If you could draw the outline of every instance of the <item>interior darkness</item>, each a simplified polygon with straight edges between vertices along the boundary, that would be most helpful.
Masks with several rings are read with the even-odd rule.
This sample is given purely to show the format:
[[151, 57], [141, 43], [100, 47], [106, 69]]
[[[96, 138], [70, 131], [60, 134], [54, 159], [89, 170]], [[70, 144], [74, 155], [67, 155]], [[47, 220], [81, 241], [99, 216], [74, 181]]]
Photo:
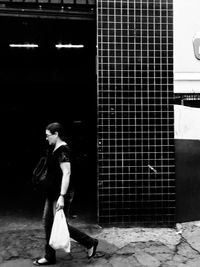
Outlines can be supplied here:
[[[72, 210], [77, 213], [84, 207], [88, 211], [96, 209], [96, 112], [96, 68], [95, 64], [96, 50], [96, 27], [94, 21], [90, 21], [31, 18], [12, 18], [0, 17], [1, 28], [0, 49], [0, 86], [1, 90], [0, 105], [0, 121], [1, 125], [0, 135], [1, 145], [0, 164], [1, 182], [0, 193], [2, 201], [1, 210], [7, 210], [20, 209], [24, 211], [36, 211], [41, 209], [43, 198], [40, 193], [33, 190], [31, 181], [33, 168], [47, 147], [45, 139], [45, 127], [49, 122], [59, 121], [65, 126], [73, 155], [73, 173], [72, 177], [75, 185], [75, 195]], [[54, 45], [58, 43], [84, 44], [84, 49], [56, 49]], [[16, 44], [23, 43], [31, 43], [38, 44], [39, 48], [34, 49], [14, 48], [8, 46], [12, 43]]]

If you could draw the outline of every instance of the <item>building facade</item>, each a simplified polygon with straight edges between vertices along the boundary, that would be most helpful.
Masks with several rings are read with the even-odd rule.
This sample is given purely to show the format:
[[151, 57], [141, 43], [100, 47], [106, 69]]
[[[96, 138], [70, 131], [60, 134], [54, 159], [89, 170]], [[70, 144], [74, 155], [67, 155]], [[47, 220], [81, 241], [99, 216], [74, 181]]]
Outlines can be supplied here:
[[[92, 187], [97, 199], [97, 219], [99, 224], [120, 225], [174, 225], [176, 221], [176, 192], [175, 169], [174, 118], [174, 40], [173, 27], [174, 3], [178, 0], [96, 0], [33, 0], [16, 0], [8, 1], [0, 0], [0, 16], [8, 21], [12, 18], [34, 18], [33, 25], [43, 19], [53, 20], [61, 22], [67, 20], [68, 41], [80, 41], [74, 34], [74, 29], [84, 38], [81, 34], [81, 28], [82, 22], [91, 22], [96, 23], [96, 80], [97, 87], [92, 90], [96, 92], [96, 126], [96, 165], [97, 180], [93, 178], [88, 183], [88, 187], [95, 182], [96, 186]], [[69, 30], [72, 23], [79, 26]], [[40, 117], [46, 122], [44, 111]], [[51, 31], [47, 30], [51, 40]], [[54, 75], [50, 75], [48, 79], [53, 79]], [[42, 29], [39, 26], [36, 34]], [[44, 40], [36, 35], [39, 40]], [[73, 79], [78, 82], [77, 77]], [[68, 79], [62, 76], [63, 80]], [[77, 58], [81, 54], [76, 54]]]
[[199, 155], [200, 151], [199, 140], [199, 125], [200, 91], [200, 66], [199, 53], [200, 41], [199, 37], [200, 27], [198, 12], [200, 5], [199, 1], [195, 0], [189, 1], [174, 0], [174, 84], [175, 102], [177, 105], [175, 108], [175, 137], [176, 159], [176, 182], [177, 208], [176, 213], [178, 222], [184, 221], [199, 220], [199, 212], [200, 204], [199, 193], [200, 187], [199, 174]]

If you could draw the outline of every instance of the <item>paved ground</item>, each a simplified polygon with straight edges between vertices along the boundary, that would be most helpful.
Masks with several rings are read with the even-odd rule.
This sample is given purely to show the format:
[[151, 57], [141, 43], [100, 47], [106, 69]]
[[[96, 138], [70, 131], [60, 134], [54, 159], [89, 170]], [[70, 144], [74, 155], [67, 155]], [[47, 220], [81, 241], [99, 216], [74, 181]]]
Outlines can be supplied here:
[[[193, 222], [178, 224], [176, 229], [162, 228], [102, 228], [95, 224], [84, 220], [80, 217], [71, 220], [71, 223], [85, 231], [91, 235], [99, 239], [99, 244], [97, 253], [94, 259], [90, 260], [86, 259], [86, 252], [82, 246], [72, 240], [72, 249], [70, 255], [60, 251], [57, 252], [58, 261], [55, 267], [85, 267], [87, 266], [104, 267], [165, 267], [169, 266], [176, 267], [200, 267], [200, 222]], [[27, 267], [32, 266], [32, 259], [42, 255], [44, 240], [44, 235], [41, 220], [38, 216], [28, 216], [21, 214], [8, 214], [0, 216], [0, 267]]]

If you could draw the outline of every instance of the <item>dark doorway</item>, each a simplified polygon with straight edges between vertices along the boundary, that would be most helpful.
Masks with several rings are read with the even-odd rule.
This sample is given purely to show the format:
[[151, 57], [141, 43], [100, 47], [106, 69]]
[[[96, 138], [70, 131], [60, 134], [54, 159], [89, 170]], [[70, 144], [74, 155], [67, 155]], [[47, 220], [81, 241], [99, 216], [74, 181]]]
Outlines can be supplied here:
[[[73, 153], [73, 176], [75, 187], [74, 201], [72, 207], [76, 213], [83, 211], [85, 206], [88, 212], [96, 213], [96, 95], [96, 68], [95, 64], [96, 50], [96, 27], [94, 21], [77, 21], [61, 19], [21, 18], [11, 18], [1, 17], [0, 66], [0, 84], [1, 88], [0, 109], [1, 129], [0, 133], [1, 143], [1, 151], [0, 162], [2, 186], [1, 187], [2, 209], [21, 209], [25, 211], [36, 211], [42, 207], [42, 197], [32, 189], [31, 179], [32, 171], [40, 156], [44, 153], [46, 146], [44, 129], [47, 124], [54, 121], [60, 121], [66, 128]], [[38, 44], [38, 48], [13, 48], [8, 44]], [[83, 48], [70, 48], [56, 49], [55, 44], [64, 44], [83, 45]]]

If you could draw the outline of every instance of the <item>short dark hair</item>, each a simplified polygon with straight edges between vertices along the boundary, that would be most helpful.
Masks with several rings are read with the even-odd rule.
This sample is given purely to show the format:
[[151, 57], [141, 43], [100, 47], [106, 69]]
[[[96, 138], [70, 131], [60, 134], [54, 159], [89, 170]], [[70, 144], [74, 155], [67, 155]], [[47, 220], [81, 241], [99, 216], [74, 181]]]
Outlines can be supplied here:
[[46, 126], [46, 130], [48, 130], [53, 134], [55, 134], [57, 132], [59, 137], [63, 140], [65, 139], [65, 135], [64, 128], [59, 122], [55, 122], [51, 123]]

